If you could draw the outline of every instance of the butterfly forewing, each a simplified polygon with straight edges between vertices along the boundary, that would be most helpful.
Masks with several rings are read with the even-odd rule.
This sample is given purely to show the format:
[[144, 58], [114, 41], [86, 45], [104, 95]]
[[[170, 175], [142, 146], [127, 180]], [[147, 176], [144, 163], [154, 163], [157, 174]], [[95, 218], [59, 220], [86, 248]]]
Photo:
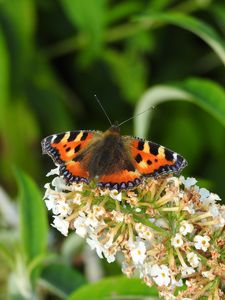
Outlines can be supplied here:
[[71, 181], [89, 181], [87, 179], [89, 175], [82, 163], [83, 160], [82, 153], [84, 150], [93, 139], [101, 134], [102, 132], [82, 130], [77, 131], [71, 131], [53, 135], [46, 137], [42, 142], [42, 148], [43, 152], [51, 156], [53, 160], [56, 165], [60, 165], [60, 173], [66, 180]]

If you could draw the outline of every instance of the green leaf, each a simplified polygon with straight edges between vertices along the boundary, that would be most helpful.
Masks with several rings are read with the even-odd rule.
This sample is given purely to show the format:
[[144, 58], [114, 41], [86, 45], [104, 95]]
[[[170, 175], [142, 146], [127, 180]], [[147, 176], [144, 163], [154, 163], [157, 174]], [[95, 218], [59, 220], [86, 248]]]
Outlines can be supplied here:
[[102, 280], [95, 283], [89, 284], [82, 287], [72, 294], [67, 300], [90, 300], [90, 295], [92, 300], [96, 300], [119, 299], [118, 296], [125, 296], [130, 299], [142, 299], [143, 296], [148, 296], [148, 299], [158, 299], [157, 296], [158, 294], [155, 288], [149, 287], [143, 283], [140, 279], [134, 278], [130, 279], [122, 276], [118, 276], [114, 277], [110, 277]]
[[[50, 133], [64, 131], [68, 130], [70, 128], [74, 127], [74, 120], [72, 120], [71, 115], [73, 111], [79, 114], [80, 107], [79, 103], [72, 103], [71, 106], [69, 104], [71, 100], [70, 92], [66, 88], [53, 71], [50, 65], [46, 60], [39, 56], [35, 58], [34, 66], [32, 69], [32, 73], [30, 76], [31, 81], [28, 88], [29, 96], [29, 103], [35, 112], [37, 116], [39, 124], [44, 124], [47, 134]], [[77, 99], [71, 99], [75, 102]]]
[[1, 6], [2, 25], [6, 34], [9, 48], [11, 73], [12, 94], [16, 94], [16, 92], [23, 92], [25, 82], [28, 77], [28, 70], [29, 70], [33, 52], [35, 24], [36, 23], [35, 12], [35, 6], [34, 1], [30, 0], [13, 0], [9, 1], [2, 1]]
[[41, 275], [41, 280], [42, 278], [43, 283], [49, 291], [58, 296], [63, 298], [67, 297], [70, 293], [78, 288], [82, 285], [86, 283], [86, 281], [84, 277], [77, 271], [68, 266], [61, 263], [53, 263], [44, 268]]
[[[203, 79], [195, 78], [191, 78], [177, 84], [165, 85], [160, 85], [154, 86], [145, 92], [137, 104], [135, 114], [137, 114], [151, 107], [163, 102], [174, 100], [183, 100], [191, 102], [199, 106], [206, 111], [216, 118], [224, 127], [225, 125], [225, 92], [223, 88], [216, 83], [212, 81]], [[152, 111], [150, 110], [142, 115], [141, 121], [139, 117], [134, 119], [135, 129], [135, 134], [139, 136], [146, 136], [150, 122]]]
[[127, 99], [133, 102], [141, 95], [146, 88], [146, 71], [145, 67], [144, 62], [141, 57], [138, 53], [133, 53], [128, 50], [121, 54], [120, 52], [112, 50], [107, 50], [104, 54], [104, 58], [107, 63], [110, 67], [111, 71], [114, 75], [115, 80], [121, 90], [122, 95]]
[[4, 126], [5, 119], [6, 113], [6, 107], [8, 100], [9, 94], [8, 96], [9, 90], [8, 91], [9, 85], [9, 60], [8, 53], [5, 42], [5, 37], [4, 39], [3, 33], [0, 26], [0, 74], [0, 123], [0, 130], [2, 130]]
[[105, 11], [106, 1], [104, 0], [93, 1], [85, 0], [79, 1], [81, 0], [61, 0], [61, 4], [68, 18], [76, 28], [78, 28], [82, 33], [86, 34], [86, 38], [89, 40], [90, 48], [95, 51], [97, 51], [101, 45], [103, 38], [103, 34], [105, 23]]
[[106, 18], [107, 24], [111, 24], [125, 18], [130, 17], [131, 14], [136, 13], [141, 10], [142, 6], [140, 2], [134, 1], [128, 1], [130, 2], [126, 2], [118, 3], [109, 9], [107, 13]]
[[210, 9], [209, 13], [211, 13], [214, 17], [215, 23], [216, 21], [218, 25], [223, 33], [225, 34], [225, 5], [221, 3], [212, 3], [211, 7], [210, 5]]
[[199, 20], [194, 17], [190, 16], [177, 12], [168, 12], [166, 13], [151, 13], [144, 17], [137, 18], [139, 21], [151, 26], [157, 23], [164, 24], [172, 24], [178, 26], [191, 32], [197, 35], [209, 45], [215, 52], [220, 58], [225, 65], [225, 45], [223, 40], [218, 34], [211, 26], [204, 22]]
[[[29, 264], [39, 257], [44, 256], [46, 251], [47, 245], [47, 217], [46, 210], [44, 206], [44, 202], [40, 193], [36, 185], [30, 177], [20, 170], [16, 169], [16, 175], [19, 188], [19, 206], [20, 228], [20, 232], [22, 248], [23, 249], [27, 264]], [[36, 267], [35, 270], [39, 268]]]

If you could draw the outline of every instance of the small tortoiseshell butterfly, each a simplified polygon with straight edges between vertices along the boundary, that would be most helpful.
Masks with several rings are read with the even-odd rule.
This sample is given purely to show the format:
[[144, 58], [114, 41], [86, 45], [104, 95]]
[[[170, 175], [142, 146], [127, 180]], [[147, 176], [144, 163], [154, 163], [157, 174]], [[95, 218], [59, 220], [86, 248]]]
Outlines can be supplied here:
[[165, 175], [171, 173], [179, 173], [187, 164], [186, 160], [180, 155], [158, 144], [138, 138], [127, 136], [121, 136], [119, 126], [113, 124], [106, 132], [84, 130], [74, 131], [57, 134], [46, 137], [42, 142], [42, 148], [43, 152], [51, 156], [55, 164], [59, 166], [60, 175], [63, 176], [67, 183], [78, 182], [83, 182], [88, 183], [91, 179], [96, 178], [98, 187], [120, 190], [133, 188], [141, 183], [144, 178], [149, 177], [157, 177], [160, 175]]

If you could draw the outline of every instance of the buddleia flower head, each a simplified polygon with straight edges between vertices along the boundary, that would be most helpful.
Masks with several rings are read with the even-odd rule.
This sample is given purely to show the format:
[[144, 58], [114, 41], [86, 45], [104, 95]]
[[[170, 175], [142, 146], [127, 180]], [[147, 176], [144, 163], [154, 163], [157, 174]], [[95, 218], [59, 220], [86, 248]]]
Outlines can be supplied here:
[[222, 289], [225, 279], [225, 206], [220, 204], [220, 199], [217, 195], [197, 186], [194, 178], [175, 177], [171, 175], [161, 178], [147, 180], [133, 190], [124, 190], [120, 192], [116, 190], [101, 189], [93, 184], [77, 183], [68, 184], [58, 173], [58, 168], [49, 175], [56, 175], [51, 183], [45, 185], [46, 190], [44, 198], [47, 207], [53, 214], [52, 226], [58, 229], [63, 235], [67, 236], [69, 231], [75, 231], [77, 235], [81, 236], [96, 253], [100, 258], [105, 259], [110, 263], [116, 260], [118, 255], [122, 256], [121, 271], [129, 277], [138, 276], [149, 286], [156, 286], [161, 296], [166, 300], [173, 299], [198, 299], [205, 296], [211, 299], [224, 299], [225, 295]]

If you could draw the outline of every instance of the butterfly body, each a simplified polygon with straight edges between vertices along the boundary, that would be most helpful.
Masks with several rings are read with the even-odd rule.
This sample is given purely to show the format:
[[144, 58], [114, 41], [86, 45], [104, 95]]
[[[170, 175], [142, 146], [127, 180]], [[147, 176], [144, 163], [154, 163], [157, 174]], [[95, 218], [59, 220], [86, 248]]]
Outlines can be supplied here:
[[121, 136], [119, 126], [113, 125], [106, 132], [84, 130], [62, 133], [46, 137], [42, 142], [42, 148], [43, 152], [51, 156], [56, 165], [59, 165], [59, 169], [60, 173], [68, 183], [77, 182], [84, 182], [89, 183], [91, 179], [96, 178], [98, 187], [119, 190], [133, 188], [141, 183], [144, 177], [156, 177], [161, 175], [165, 175], [169, 173], [178, 173], [187, 165], [186, 160], [178, 154], [166, 148], [155, 143], [128, 136]]

